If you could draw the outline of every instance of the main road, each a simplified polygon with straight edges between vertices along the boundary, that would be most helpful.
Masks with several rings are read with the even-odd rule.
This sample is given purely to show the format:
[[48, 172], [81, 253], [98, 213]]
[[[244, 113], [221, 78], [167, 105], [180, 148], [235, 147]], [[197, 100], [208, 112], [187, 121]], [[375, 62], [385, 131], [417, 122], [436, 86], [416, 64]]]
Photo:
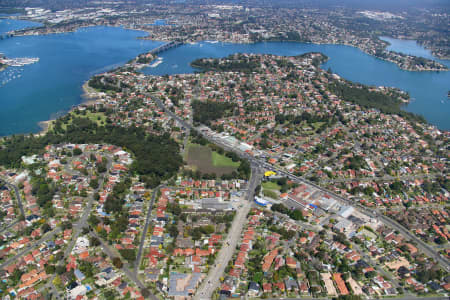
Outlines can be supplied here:
[[194, 299], [199, 300], [208, 299], [212, 299], [212, 293], [220, 286], [220, 279], [233, 255], [235, 249], [239, 240], [254, 198], [254, 192], [262, 177], [262, 171], [256, 166], [252, 171], [251, 177], [249, 181], [248, 188], [246, 196], [246, 200], [236, 214], [226, 240], [216, 257], [215, 264], [210, 270], [207, 276], [203, 281], [201, 285], [197, 290]]
[[365, 207], [339, 195], [320, 186], [302, 178], [296, 176], [282, 169], [268, 163], [263, 160], [254, 157], [247, 153], [232, 147], [224, 142], [222, 139], [206, 134], [200, 130], [174, 114], [173, 112], [166, 108], [159, 98], [152, 96], [150, 96], [155, 103], [171, 117], [184, 127], [188, 129], [196, 131], [209, 141], [222, 147], [226, 150], [232, 151], [241, 157], [249, 160], [253, 164], [261, 168], [264, 168], [275, 171], [297, 182], [307, 184], [314, 187], [319, 190], [332, 196], [336, 199], [347, 205], [352, 205], [367, 215], [377, 219], [389, 227], [400, 232], [407, 239], [414, 242], [419, 250], [431, 258], [433, 258], [445, 271], [450, 271], [450, 262], [446, 258], [442, 256], [431, 246], [424, 242], [400, 224], [384, 215], [375, 212]]
[[377, 219], [387, 226], [396, 230], [408, 240], [413, 241], [416, 245], [418, 249], [431, 258], [433, 258], [445, 271], [450, 271], [450, 264], [448, 260], [444, 257], [440, 256], [438, 252], [431, 246], [427, 244], [407, 229], [397, 222], [388, 217], [376, 212], [337, 194], [317, 185], [302, 178], [296, 176], [281, 169], [271, 165], [265, 162], [261, 162], [261, 165], [266, 168], [277, 172], [297, 182], [308, 184], [323, 192], [328, 194], [332, 196], [336, 199], [348, 205], [354, 206], [365, 214], [373, 218]]

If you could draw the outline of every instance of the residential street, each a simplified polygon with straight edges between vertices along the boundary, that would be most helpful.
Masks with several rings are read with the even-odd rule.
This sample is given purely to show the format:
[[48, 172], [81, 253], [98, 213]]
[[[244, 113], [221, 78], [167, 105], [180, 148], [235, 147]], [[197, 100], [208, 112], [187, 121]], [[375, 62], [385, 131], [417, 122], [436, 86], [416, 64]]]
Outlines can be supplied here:
[[268, 169], [275, 171], [288, 177], [296, 182], [309, 184], [322, 191], [331, 195], [335, 198], [347, 205], [351, 205], [365, 214], [369, 216], [377, 219], [389, 227], [400, 232], [405, 238], [409, 240], [414, 241], [418, 248], [424, 253], [431, 258], [435, 259], [441, 266], [443, 268], [448, 271], [450, 270], [450, 265], [449, 261], [445, 258], [440, 256], [437, 251], [417, 237], [407, 229], [395, 221], [381, 214], [374, 212], [374, 211], [343, 197], [332, 192], [315, 184], [303, 179], [293, 175], [283, 170], [269, 164], [265, 162], [261, 162], [262, 165]]
[[10, 258], [6, 260], [0, 265], [0, 269], [3, 269], [12, 263], [17, 262], [18, 259], [23, 256], [27, 254], [39, 245], [49, 240], [51, 240], [54, 236], [58, 234], [62, 231], [61, 227], [56, 227], [54, 230], [47, 233], [40, 239], [37, 241], [33, 242], [27, 246], [26, 246], [20, 250], [17, 254]]
[[141, 239], [138, 251], [135, 262], [134, 269], [134, 273], [137, 274], [138, 272], [142, 257], [145, 242], [145, 238], [148, 231], [151, 220], [151, 215], [154, 203], [159, 191], [161, 187], [162, 186], [159, 186], [153, 190], [151, 201], [150, 201], [146, 217], [144, 228], [141, 235]]
[[[74, 224], [72, 228], [73, 232], [71, 240], [64, 253], [64, 256], [66, 259], [71, 252], [78, 238], [81, 233], [83, 228], [87, 227], [87, 221], [90, 214], [92, 210], [93, 202], [94, 204], [94, 199], [93, 195], [102, 187], [104, 180], [108, 173], [101, 176], [98, 189], [95, 189], [89, 197], [88, 203], [83, 211], [82, 215], [78, 221]], [[107, 157], [108, 162], [107, 163], [107, 170], [110, 170], [112, 162], [112, 157]]]
[[[90, 235], [98, 239], [100, 243], [100, 245], [105, 254], [109, 256], [111, 260], [116, 257], [118, 257], [118, 256], [113, 249], [112, 250], [108, 244], [99, 236], [93, 231], [90, 231]], [[145, 285], [137, 278], [136, 274], [131, 271], [126, 265], [124, 262], [123, 265], [121, 269], [127, 277], [135, 283], [138, 288], [142, 290], [146, 289]], [[147, 298], [147, 299], [158, 300], [158, 298], [152, 294], [150, 292], [150, 294]]]
[[397, 230], [408, 239], [414, 241], [420, 250], [428, 256], [436, 260], [446, 271], [450, 271], [450, 262], [445, 258], [440, 256], [438, 252], [430, 246], [425, 243], [401, 225], [389, 218], [380, 214], [375, 213], [371, 210], [363, 206], [341, 196], [307, 180], [296, 176], [284, 170], [270, 164], [261, 159], [256, 158], [248, 154], [232, 148], [215, 138], [203, 133], [185, 121], [181, 119], [165, 107], [163, 103], [156, 97], [152, 97], [153, 101], [171, 117], [176, 120], [183, 126], [192, 130], [195, 130], [211, 142], [220, 146], [227, 150], [234, 152], [240, 156], [248, 159], [253, 164], [255, 164], [259, 167], [274, 171], [287, 177], [296, 182], [308, 184], [322, 191], [331, 195], [347, 205], [351, 205], [358, 209], [367, 215], [376, 218], [389, 227]]
[[22, 216], [23, 215], [25, 218], [25, 212], [23, 206], [22, 200], [21, 197], [20, 192], [17, 186], [7, 182], [1, 179], [0, 178], [0, 183], [4, 182], [3, 183], [10, 188], [14, 189], [14, 190], [18, 204], [19, 209]]

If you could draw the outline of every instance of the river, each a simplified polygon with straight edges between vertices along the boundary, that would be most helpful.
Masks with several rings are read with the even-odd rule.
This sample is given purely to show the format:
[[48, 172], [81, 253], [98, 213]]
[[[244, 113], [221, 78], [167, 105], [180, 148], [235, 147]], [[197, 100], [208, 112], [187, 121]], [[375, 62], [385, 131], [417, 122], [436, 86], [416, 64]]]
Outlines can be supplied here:
[[[8, 38], [0, 41], [0, 52], [12, 57], [40, 57], [39, 63], [18, 68], [11, 67], [0, 74], [0, 136], [17, 133], [38, 132], [38, 122], [58, 116], [81, 102], [82, 84], [91, 76], [125, 62], [139, 54], [157, 47], [162, 42], [140, 40], [136, 37], [145, 36], [144, 32], [108, 27], [92, 27], [81, 29], [73, 33]], [[192, 60], [202, 57], [223, 57], [235, 52], [258, 53], [269, 53], [279, 55], [296, 55], [312, 51], [322, 52], [331, 59], [322, 66], [350, 80], [373, 85], [395, 86], [410, 92], [413, 101], [404, 109], [423, 115], [431, 123], [445, 130], [450, 130], [450, 102], [447, 98], [447, 92], [450, 88], [450, 72], [412, 72], [400, 70], [395, 64], [372, 57], [355, 48], [341, 45], [316, 45], [312, 44], [275, 42], [250, 44], [239, 44], [203, 42], [184, 45], [159, 54], [163, 59], [162, 63], [153, 68], [145, 68], [143, 72], [157, 75], [183, 73], [189, 73], [195, 71], [188, 65]], [[5, 26], [2, 22], [10, 22], [9, 27], [19, 26], [11, 20], [0, 20], [0, 34]], [[24, 26], [34, 26], [26, 22]], [[450, 61], [443, 61], [449, 66]]]

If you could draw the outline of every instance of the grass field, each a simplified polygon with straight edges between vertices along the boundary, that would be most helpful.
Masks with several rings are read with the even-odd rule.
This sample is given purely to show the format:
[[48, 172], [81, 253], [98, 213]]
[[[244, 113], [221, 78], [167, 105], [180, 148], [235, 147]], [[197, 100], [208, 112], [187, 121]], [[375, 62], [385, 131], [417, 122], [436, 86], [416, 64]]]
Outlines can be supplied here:
[[280, 190], [281, 188], [281, 186], [276, 183], [269, 181], [265, 181], [267, 182], [263, 182], [262, 185], [263, 188], [269, 190]]
[[315, 130], [316, 130], [321, 127], [326, 123], [324, 122], [314, 122], [316, 123], [312, 123], [312, 128], [313, 126]]
[[[70, 112], [69, 114], [72, 118], [69, 120], [67, 125], [63, 123], [61, 127], [65, 130], [66, 130], [67, 126], [71, 124], [72, 123], [72, 119], [73, 117], [82, 118], [87, 118], [96, 123], [100, 126], [105, 124], [106, 120], [106, 116], [102, 113], [93, 113], [87, 110], [86, 109], [85, 113], [77, 113], [74, 111]], [[49, 130], [53, 127], [53, 123], [56, 121], [52, 121], [49, 125]]]
[[269, 197], [273, 199], [278, 199], [278, 194], [275, 192], [271, 190], [265, 190], [267, 189], [263, 190], [263, 192], [264, 196]]
[[269, 197], [274, 199], [278, 199], [278, 191], [280, 191], [281, 187], [281, 186], [274, 182], [270, 181], [267, 181], [262, 183], [263, 192], [264, 196]]
[[212, 153], [212, 162], [215, 167], [239, 167], [240, 163], [238, 162], [234, 162], [228, 157], [224, 155], [222, 155], [214, 151]]
[[[211, 174], [213, 173], [219, 176], [225, 174], [229, 174], [237, 169], [240, 164], [234, 165], [236, 164], [230, 160], [232, 159], [226, 160], [228, 158], [217, 153], [215, 154], [209, 147], [196, 144], [191, 144], [188, 146], [187, 157], [186, 159], [188, 164], [194, 169], [207, 174]], [[214, 163], [214, 156], [216, 157]]]
[[106, 122], [106, 116], [102, 113], [93, 113], [87, 110], [86, 109], [86, 114], [80, 113], [78, 114], [74, 112], [72, 112], [73, 116], [81, 117], [85, 117], [90, 119], [91, 121], [96, 122], [97, 122], [97, 124], [101, 125], [102, 122]]

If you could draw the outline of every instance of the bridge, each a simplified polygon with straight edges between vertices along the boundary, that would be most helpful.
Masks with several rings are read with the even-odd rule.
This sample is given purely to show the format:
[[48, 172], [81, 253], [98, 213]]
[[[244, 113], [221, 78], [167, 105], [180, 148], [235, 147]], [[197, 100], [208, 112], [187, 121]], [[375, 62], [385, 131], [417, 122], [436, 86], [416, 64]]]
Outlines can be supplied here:
[[163, 52], [168, 50], [172, 48], [175, 48], [179, 46], [184, 44], [183, 42], [175, 41], [171, 41], [171, 42], [164, 44], [150, 51], [149, 54], [156, 55]]

